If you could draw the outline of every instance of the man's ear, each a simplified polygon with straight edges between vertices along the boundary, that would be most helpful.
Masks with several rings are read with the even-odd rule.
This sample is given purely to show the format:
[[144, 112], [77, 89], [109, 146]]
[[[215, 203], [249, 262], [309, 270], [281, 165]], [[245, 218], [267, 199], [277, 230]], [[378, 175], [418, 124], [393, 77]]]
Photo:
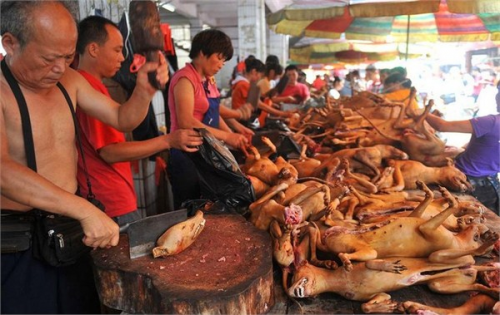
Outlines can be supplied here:
[[12, 34], [7, 32], [2, 35], [2, 45], [4, 49], [8, 55], [13, 55], [15, 50], [19, 49], [20, 47], [20, 43], [18, 39], [13, 35]]
[[99, 50], [99, 45], [97, 43], [93, 42], [87, 45], [87, 51], [90, 57], [95, 58], [98, 56]]

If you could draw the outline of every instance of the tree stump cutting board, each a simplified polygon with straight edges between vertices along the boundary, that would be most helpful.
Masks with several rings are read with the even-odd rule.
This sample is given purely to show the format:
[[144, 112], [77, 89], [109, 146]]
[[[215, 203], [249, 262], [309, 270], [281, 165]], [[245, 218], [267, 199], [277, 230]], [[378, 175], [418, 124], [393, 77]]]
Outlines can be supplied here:
[[102, 303], [109, 307], [131, 313], [206, 314], [258, 314], [267, 312], [274, 304], [271, 240], [268, 232], [259, 230], [239, 215], [205, 215], [206, 225], [196, 241], [184, 251], [177, 255], [154, 259], [151, 255], [131, 260], [129, 256], [128, 237], [122, 234], [118, 246], [108, 249], [101, 249], [92, 252], [97, 287]]

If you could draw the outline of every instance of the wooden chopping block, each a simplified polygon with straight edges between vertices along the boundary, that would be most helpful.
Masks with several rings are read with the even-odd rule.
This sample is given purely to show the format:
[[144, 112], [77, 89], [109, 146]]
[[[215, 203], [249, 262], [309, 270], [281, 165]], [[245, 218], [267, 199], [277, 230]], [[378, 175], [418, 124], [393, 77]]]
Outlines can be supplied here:
[[239, 215], [205, 215], [206, 226], [197, 239], [189, 248], [177, 255], [154, 259], [151, 255], [132, 260], [129, 258], [128, 239], [126, 235], [121, 235], [118, 246], [108, 249], [100, 249], [92, 252], [97, 288], [102, 304], [129, 313], [210, 314], [256, 314], [265, 313], [274, 306], [274, 291], [271, 242], [268, 232], [259, 230]]

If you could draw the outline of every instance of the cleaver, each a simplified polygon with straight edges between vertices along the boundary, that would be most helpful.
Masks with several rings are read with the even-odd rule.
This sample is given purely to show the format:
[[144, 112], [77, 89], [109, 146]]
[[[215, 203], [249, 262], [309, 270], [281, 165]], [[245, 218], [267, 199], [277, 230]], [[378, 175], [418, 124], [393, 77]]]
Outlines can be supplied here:
[[156, 246], [156, 242], [161, 235], [169, 228], [176, 224], [187, 220], [187, 208], [147, 217], [120, 227], [120, 233], [127, 233], [129, 240], [129, 250], [130, 258], [133, 259], [152, 254], [152, 249]]
[[[155, 2], [151, 1], [137, 0], [131, 0], [129, 6], [129, 14], [133, 48], [135, 53], [140, 54], [145, 56], [147, 61], [159, 62], [158, 50], [164, 51], [165, 47], [164, 36], [161, 30], [160, 23], [160, 17], [158, 9]], [[148, 73], [148, 78], [151, 85], [160, 90], [164, 88], [156, 79], [156, 71]]]
[[255, 111], [256, 108], [257, 110], [259, 99], [260, 101], [260, 89], [255, 82], [251, 82], [246, 102], [251, 104]]
[[279, 81], [276, 86], [268, 91], [264, 96], [267, 97], [273, 97], [282, 93], [286, 87], [289, 81], [289, 77], [286, 75], [284, 75]]

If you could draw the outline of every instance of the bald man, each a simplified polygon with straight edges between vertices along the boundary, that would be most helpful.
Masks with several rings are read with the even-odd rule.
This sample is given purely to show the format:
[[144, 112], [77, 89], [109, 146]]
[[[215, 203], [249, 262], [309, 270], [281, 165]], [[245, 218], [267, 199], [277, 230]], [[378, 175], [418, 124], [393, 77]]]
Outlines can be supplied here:
[[[1, 1], [1, 26], [2, 44], [6, 52], [0, 80], [1, 108], [0, 115], [1, 193], [2, 221], [7, 217], [11, 220], [30, 218], [32, 209], [39, 209], [52, 213], [70, 217], [80, 221], [84, 231], [84, 244], [94, 248], [116, 246], [119, 239], [119, 226], [103, 212], [77, 195], [75, 130], [71, 113], [62, 91], [56, 84], [60, 82], [69, 95], [73, 108], [76, 103], [82, 111], [121, 131], [129, 131], [139, 124], [145, 116], [155, 90], [148, 82], [147, 75], [148, 71], [156, 71], [158, 81], [165, 84], [168, 79], [168, 68], [162, 55], [159, 65], [149, 63], [142, 67], [137, 76], [137, 85], [130, 99], [121, 106], [92, 88], [80, 74], [68, 67], [74, 58], [77, 39], [77, 28], [73, 17], [62, 3], [53, 1]], [[2, 313], [96, 313], [94, 301], [86, 301], [94, 295], [72, 290], [88, 288], [81, 283], [93, 278], [84, 272], [91, 269], [86, 256], [72, 266], [60, 268], [52, 267], [33, 258], [31, 248], [13, 253], [2, 253]], [[6, 79], [6, 72], [11, 72], [21, 89], [30, 116], [37, 168], [36, 172], [28, 167], [18, 103]]]

